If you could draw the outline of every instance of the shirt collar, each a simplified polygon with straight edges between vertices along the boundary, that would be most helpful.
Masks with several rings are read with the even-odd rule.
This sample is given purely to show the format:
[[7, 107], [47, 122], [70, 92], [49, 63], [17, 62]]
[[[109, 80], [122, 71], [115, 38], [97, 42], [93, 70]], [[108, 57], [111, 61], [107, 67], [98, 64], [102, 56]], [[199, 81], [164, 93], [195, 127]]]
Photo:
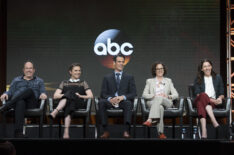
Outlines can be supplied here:
[[165, 81], [163, 77], [163, 79], [160, 83], [159, 80], [155, 77], [156, 84], [160, 84], [165, 85]]
[[79, 82], [81, 80], [79, 79], [71, 79], [70, 77], [69, 81], [72, 82]]
[[123, 71], [119, 72], [114, 72], [116, 77], [116, 73], [120, 73], [120, 77], [121, 75], [122, 77]]
[[[32, 76], [34, 77], [28, 81], [36, 79], [36, 76]], [[22, 74], [21, 79], [26, 80], [24, 78], [24, 74], [23, 76]]]

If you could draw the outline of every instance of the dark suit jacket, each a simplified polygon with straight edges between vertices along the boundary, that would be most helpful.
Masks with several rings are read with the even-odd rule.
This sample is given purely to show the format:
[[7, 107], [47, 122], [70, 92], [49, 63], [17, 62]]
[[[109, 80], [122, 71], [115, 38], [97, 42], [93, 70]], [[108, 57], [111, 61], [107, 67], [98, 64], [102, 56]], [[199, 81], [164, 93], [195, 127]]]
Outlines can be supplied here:
[[[120, 83], [118, 94], [119, 96], [124, 95], [125, 95], [127, 100], [132, 100], [137, 96], [136, 91], [135, 81], [133, 76], [129, 75], [128, 75], [123, 72]], [[113, 73], [106, 75], [103, 79], [101, 91], [101, 98], [104, 99], [108, 99], [110, 97], [115, 97], [115, 94], [117, 90], [116, 81], [115, 75], [114, 72]]]
[[[224, 95], [224, 87], [223, 83], [222, 78], [221, 76], [217, 74], [215, 78], [213, 76], [212, 80], [213, 78], [213, 85], [216, 93], [216, 97], [217, 99], [220, 95]], [[197, 94], [199, 94], [203, 92], [205, 92], [205, 86], [204, 79], [203, 79], [201, 84], [199, 85], [197, 82], [197, 77], [194, 82], [194, 88], [195, 88], [194, 92], [197, 97]]]

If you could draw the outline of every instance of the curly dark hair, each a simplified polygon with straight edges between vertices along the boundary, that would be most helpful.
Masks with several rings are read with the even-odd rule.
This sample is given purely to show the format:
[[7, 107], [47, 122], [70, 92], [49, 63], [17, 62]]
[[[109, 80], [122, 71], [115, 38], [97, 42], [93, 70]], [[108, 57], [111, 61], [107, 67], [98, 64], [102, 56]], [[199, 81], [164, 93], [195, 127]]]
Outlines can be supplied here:
[[216, 76], [216, 74], [213, 69], [213, 63], [208, 59], [203, 59], [202, 61], [201, 59], [199, 66], [198, 64], [197, 77], [197, 83], [200, 84], [201, 84], [204, 79], [203, 76], [204, 78], [204, 72], [202, 70], [203, 65], [206, 61], [207, 62], [212, 66], [211, 74], [214, 79]]
[[151, 72], [153, 77], [156, 77], [156, 69], [157, 65], [161, 64], [163, 66], [164, 72], [163, 76], [167, 74], [167, 68], [165, 64], [161, 62], [154, 62], [152, 65]]
[[81, 70], [82, 68], [80, 63], [72, 63], [69, 67], [69, 71], [72, 71], [73, 68], [77, 66], [79, 66]]

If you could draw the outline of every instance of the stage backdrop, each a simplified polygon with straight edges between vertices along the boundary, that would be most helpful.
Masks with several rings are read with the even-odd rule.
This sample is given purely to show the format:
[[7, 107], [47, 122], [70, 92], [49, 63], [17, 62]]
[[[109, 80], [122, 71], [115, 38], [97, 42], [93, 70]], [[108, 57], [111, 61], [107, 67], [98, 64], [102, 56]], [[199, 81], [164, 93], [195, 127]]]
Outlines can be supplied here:
[[174, 84], [180, 95], [186, 97], [188, 93], [187, 85], [193, 82], [196, 75], [197, 65], [202, 58], [210, 58], [214, 63], [214, 67], [216, 72], [220, 73], [220, 0], [8, 0], [7, 9], [7, 81], [8, 85], [14, 77], [22, 74], [23, 61], [30, 60], [34, 62], [36, 69], [36, 74], [44, 79], [50, 97], [54, 91], [62, 80], [69, 78], [68, 69], [69, 65], [74, 62], [78, 62], [82, 64], [82, 78], [86, 80], [90, 86], [95, 96], [99, 96], [101, 87], [102, 79], [105, 74], [112, 72], [112, 65], [111, 56], [121, 52], [127, 56], [127, 63], [124, 71], [135, 76], [138, 96], [141, 96], [144, 88], [146, 79], [151, 77], [151, 64], [156, 61], [160, 61], [166, 64], [168, 68], [168, 72], [167, 76], [173, 80]]

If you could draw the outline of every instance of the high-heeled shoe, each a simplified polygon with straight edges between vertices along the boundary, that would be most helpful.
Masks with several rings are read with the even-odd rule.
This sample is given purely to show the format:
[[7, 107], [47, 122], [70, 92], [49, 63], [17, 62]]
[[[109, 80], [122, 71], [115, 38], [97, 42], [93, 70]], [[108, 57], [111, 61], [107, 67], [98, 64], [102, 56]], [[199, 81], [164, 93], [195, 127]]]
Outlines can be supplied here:
[[142, 124], [148, 127], [151, 127], [152, 125], [153, 124], [149, 121], [146, 121]]
[[[50, 113], [48, 117], [52, 120], [56, 119], [54, 118], [56, 117], [52, 117], [54, 116]], [[56, 110], [58, 114], [59, 110], [56, 108], [55, 110]]]

